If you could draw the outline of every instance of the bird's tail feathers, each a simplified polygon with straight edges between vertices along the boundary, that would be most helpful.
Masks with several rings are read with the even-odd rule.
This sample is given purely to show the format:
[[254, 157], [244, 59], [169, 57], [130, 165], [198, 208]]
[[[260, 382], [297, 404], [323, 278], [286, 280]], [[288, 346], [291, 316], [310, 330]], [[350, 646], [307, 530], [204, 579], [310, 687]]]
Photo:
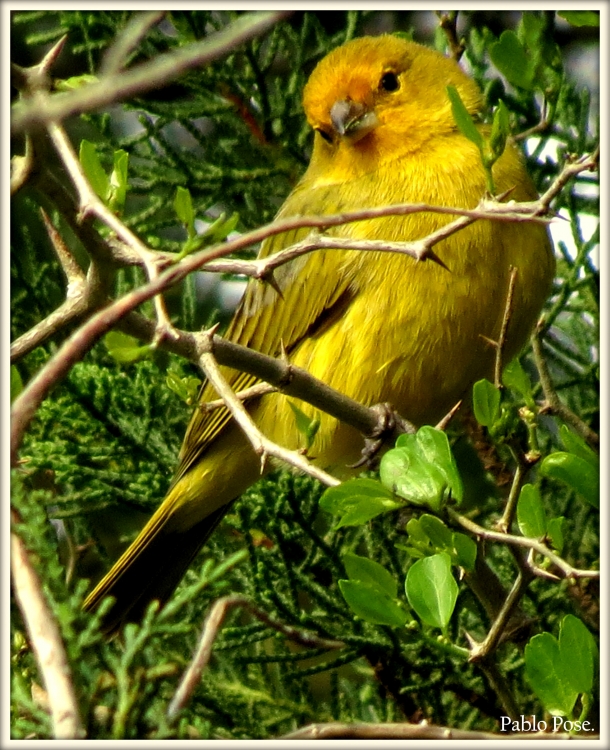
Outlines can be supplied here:
[[139, 622], [151, 601], [158, 600], [162, 606], [170, 597], [197, 553], [214, 530], [229, 508], [228, 504], [217, 509], [186, 531], [167, 529], [166, 514], [155, 514], [136, 539], [89, 595], [83, 605], [85, 610], [94, 611], [107, 596], [113, 596], [115, 601], [103, 618], [102, 629], [106, 634], [111, 634], [120, 629], [125, 622]]

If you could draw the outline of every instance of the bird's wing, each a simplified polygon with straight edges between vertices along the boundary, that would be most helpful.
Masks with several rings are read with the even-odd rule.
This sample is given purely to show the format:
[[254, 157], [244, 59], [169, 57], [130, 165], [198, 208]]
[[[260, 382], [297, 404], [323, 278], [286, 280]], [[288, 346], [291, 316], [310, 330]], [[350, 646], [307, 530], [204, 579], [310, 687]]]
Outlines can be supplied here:
[[[224, 338], [271, 356], [279, 356], [283, 347], [288, 354], [303, 339], [326, 325], [348, 305], [352, 294], [350, 273], [342, 266], [341, 251], [315, 251], [276, 269], [274, 276], [282, 295], [270, 284], [251, 280]], [[173, 481], [180, 479], [198, 460], [231, 419], [230, 413], [224, 406], [210, 412], [196, 408], [186, 433], [180, 455], [179, 466]], [[297, 188], [280, 212], [277, 218], [302, 213], [313, 215], [332, 212], [337, 198], [329, 196], [324, 201], [325, 190], [310, 191], [307, 208], [303, 207], [299, 198], [302, 192]], [[309, 229], [298, 229], [270, 238], [262, 247], [259, 257], [270, 255], [299, 241], [308, 235]], [[223, 373], [236, 393], [258, 382], [254, 376], [223, 367]], [[200, 403], [218, 398], [214, 390], [207, 382], [201, 389]], [[315, 193], [316, 200], [311, 202], [311, 192]]]

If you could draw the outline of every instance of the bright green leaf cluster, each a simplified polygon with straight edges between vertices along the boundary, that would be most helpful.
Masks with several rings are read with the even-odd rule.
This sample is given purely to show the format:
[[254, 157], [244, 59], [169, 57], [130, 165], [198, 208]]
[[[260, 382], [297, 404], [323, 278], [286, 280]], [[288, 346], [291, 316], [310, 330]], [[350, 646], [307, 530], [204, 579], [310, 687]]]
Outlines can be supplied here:
[[201, 233], [197, 234], [195, 226], [195, 213], [190, 190], [178, 185], [174, 201], [174, 209], [180, 221], [184, 226], [187, 232], [187, 238], [178, 257], [180, 259], [204, 247], [222, 242], [234, 231], [239, 221], [239, 213], [233, 213], [228, 219], [224, 212]]
[[548, 519], [539, 490], [535, 485], [525, 484], [521, 489], [517, 506], [517, 519], [520, 531], [525, 536], [540, 539], [548, 538], [555, 549], [561, 553], [564, 542], [564, 534], [565, 516], [560, 516]]
[[424, 514], [418, 518], [413, 518], [408, 522], [406, 527], [409, 537], [409, 546], [401, 547], [407, 551], [411, 557], [421, 558], [443, 552], [449, 555], [453, 564], [461, 567], [469, 571], [473, 570], [476, 559], [477, 549], [476, 543], [468, 536], [459, 532], [453, 532], [437, 517], [428, 514]]
[[383, 485], [399, 496], [416, 505], [426, 506], [437, 512], [450, 497], [460, 503], [463, 496], [463, 485], [445, 433], [430, 426], [424, 426], [415, 434], [404, 434], [399, 437], [394, 448], [383, 456], [380, 466], [380, 478]]
[[600, 18], [599, 11], [557, 11], [557, 15], [564, 19], [574, 26], [584, 26], [599, 27], [600, 23]]
[[166, 383], [167, 387], [178, 395], [187, 405], [191, 405], [196, 401], [201, 384], [201, 380], [191, 375], [185, 375], [181, 367], [176, 364], [172, 364], [168, 369], [166, 375]]
[[524, 12], [516, 33], [510, 30], [503, 31], [498, 41], [490, 47], [490, 56], [495, 66], [513, 86], [530, 91], [541, 90], [552, 105], [557, 101], [563, 78], [563, 69], [561, 51], [550, 34], [544, 14]]

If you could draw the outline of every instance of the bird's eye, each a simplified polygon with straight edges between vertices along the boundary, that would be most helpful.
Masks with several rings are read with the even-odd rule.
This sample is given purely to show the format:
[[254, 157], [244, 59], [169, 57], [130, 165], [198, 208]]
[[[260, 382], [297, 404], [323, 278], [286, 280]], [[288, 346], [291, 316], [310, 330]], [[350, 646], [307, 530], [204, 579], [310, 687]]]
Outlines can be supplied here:
[[332, 137], [324, 130], [320, 128], [316, 128], [316, 132], [318, 132], [326, 142], [331, 143], [332, 143]]
[[390, 92], [398, 90], [400, 86], [399, 80], [397, 76], [394, 72], [390, 71], [383, 74], [380, 83], [380, 88], [385, 91]]

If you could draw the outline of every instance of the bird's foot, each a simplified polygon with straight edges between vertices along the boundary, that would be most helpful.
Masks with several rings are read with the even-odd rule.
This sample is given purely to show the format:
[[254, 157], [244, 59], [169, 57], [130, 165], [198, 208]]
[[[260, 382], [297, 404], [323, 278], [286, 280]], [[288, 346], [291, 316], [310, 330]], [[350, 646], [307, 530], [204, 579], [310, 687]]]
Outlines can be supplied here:
[[370, 435], [366, 436], [364, 442], [365, 444], [361, 452], [361, 458], [354, 464], [349, 468], [358, 468], [364, 466], [370, 469], [374, 467], [375, 461], [384, 442], [396, 432], [400, 433], [405, 432], [414, 433], [415, 429], [411, 423], [401, 417], [389, 403], [380, 403], [370, 407], [372, 411], [376, 412], [378, 419], [376, 426]]

